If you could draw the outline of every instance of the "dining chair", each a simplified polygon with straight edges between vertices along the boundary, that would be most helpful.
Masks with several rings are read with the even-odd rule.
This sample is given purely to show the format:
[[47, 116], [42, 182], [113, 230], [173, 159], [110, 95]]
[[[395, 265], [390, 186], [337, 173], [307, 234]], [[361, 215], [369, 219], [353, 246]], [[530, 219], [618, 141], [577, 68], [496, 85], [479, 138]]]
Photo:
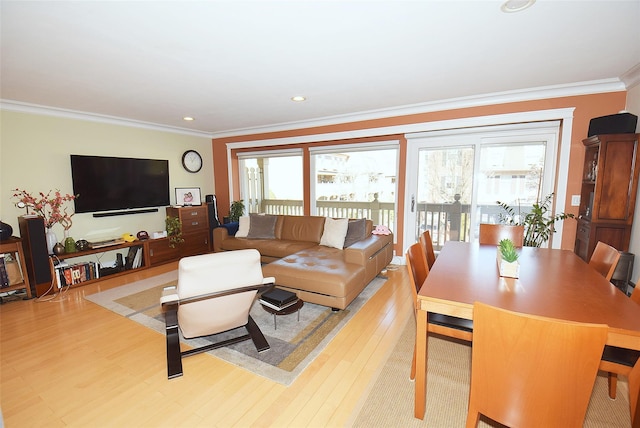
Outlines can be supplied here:
[[613, 275], [620, 257], [620, 252], [613, 247], [603, 242], [598, 241], [588, 264], [595, 269], [609, 281], [610, 281]]
[[[449, 337], [472, 342], [473, 322], [466, 319], [434, 313], [428, 313], [427, 324], [427, 332], [438, 334]], [[418, 293], [429, 273], [429, 269], [425, 255], [422, 247], [418, 242], [409, 247], [406, 253], [406, 257], [409, 280], [414, 301], [414, 312], [418, 311]], [[416, 349], [414, 343], [414, 348], [410, 378], [415, 380], [416, 366]]]
[[[606, 371], [608, 376], [608, 391], [610, 399], [615, 399], [617, 394], [617, 383], [618, 375], [627, 376], [629, 387], [629, 400], [632, 422], [636, 421], [636, 414], [639, 410], [638, 403], [638, 397], [640, 390], [640, 376], [636, 375], [632, 375], [632, 371], [636, 368], [636, 372], [640, 372], [640, 351], [610, 346], [605, 346], [600, 364], [600, 370]], [[636, 286], [630, 298], [636, 303], [640, 305], [640, 286]], [[640, 425], [640, 419], [636, 422]]]
[[474, 329], [469, 406], [466, 427], [476, 427], [481, 414], [504, 425], [512, 427], [582, 427], [598, 371], [599, 360], [607, 338], [608, 326], [603, 324], [586, 324], [518, 313], [476, 302], [473, 309]]
[[[617, 383], [618, 375], [628, 376], [640, 357], [640, 351], [632, 350], [611, 346], [605, 346], [602, 357], [600, 369], [607, 372], [608, 382], [608, 393], [610, 398], [615, 399], [617, 394]], [[610, 282], [617, 266], [620, 256], [620, 252], [613, 247], [599, 240], [588, 263]], [[637, 405], [637, 394], [633, 400], [634, 395], [630, 384], [630, 408], [632, 416]], [[631, 298], [636, 302], [640, 301], [640, 293], [635, 288]]]
[[632, 423], [632, 428], [640, 428], [640, 406], [637, 405], [637, 401], [640, 394], [640, 364], [636, 364], [631, 373], [629, 377], [630, 380], [629, 385], [630, 388], [635, 387], [634, 391], [630, 389], [630, 395], [635, 393], [636, 400], [635, 404], [636, 404], [635, 410], [632, 409], [631, 417]]
[[433, 246], [433, 242], [429, 230], [425, 230], [420, 236], [419, 241], [423, 249], [427, 262], [429, 268], [430, 270], [435, 262], [436, 258]]
[[498, 245], [501, 240], [506, 239], [511, 239], [516, 247], [522, 247], [524, 243], [524, 226], [522, 225], [488, 224], [483, 222], [479, 226], [479, 244]]

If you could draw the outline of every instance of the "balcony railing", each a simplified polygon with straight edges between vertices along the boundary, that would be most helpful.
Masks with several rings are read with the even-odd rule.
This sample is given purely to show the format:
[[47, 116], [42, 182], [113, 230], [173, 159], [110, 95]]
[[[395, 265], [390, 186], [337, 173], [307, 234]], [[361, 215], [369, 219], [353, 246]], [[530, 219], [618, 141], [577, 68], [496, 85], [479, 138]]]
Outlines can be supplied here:
[[[375, 225], [384, 225], [393, 230], [395, 219], [395, 204], [391, 202], [381, 202], [374, 198], [374, 201], [368, 202], [344, 201], [316, 201], [316, 215], [327, 217], [340, 218], [350, 218], [354, 219], [361, 218], [371, 219]], [[286, 215], [303, 215], [303, 204], [301, 200], [282, 200], [264, 199], [261, 204], [261, 212], [269, 214]]]
[[[434, 204], [430, 203], [418, 203], [416, 217], [416, 241], [425, 230], [429, 230], [433, 241], [434, 249], [440, 250], [446, 241], [463, 241], [467, 242], [474, 241], [477, 237], [478, 228], [471, 229], [471, 204], [462, 204], [457, 200], [451, 203]], [[477, 205], [476, 216], [477, 223], [500, 223], [500, 214], [504, 212], [501, 207], [494, 204], [488, 205]], [[532, 206], [521, 206], [522, 214], [531, 210]]]
[[[416, 242], [421, 233], [429, 229], [436, 250], [441, 249], [445, 242], [450, 240], [470, 242], [476, 238], [475, 233], [471, 231], [471, 205], [461, 203], [457, 200], [450, 203], [416, 203]], [[340, 201], [316, 201], [316, 215], [338, 218], [364, 218], [371, 219], [375, 225], [384, 225], [394, 230], [396, 217], [395, 204], [390, 202], [380, 202], [376, 199], [370, 202]], [[267, 199], [258, 204], [248, 204], [251, 212], [259, 212], [280, 215], [303, 215], [303, 202], [299, 200], [285, 200]], [[478, 205], [476, 216], [478, 223], [499, 223], [499, 214], [503, 211], [498, 205]], [[522, 206], [523, 213], [532, 208]]]

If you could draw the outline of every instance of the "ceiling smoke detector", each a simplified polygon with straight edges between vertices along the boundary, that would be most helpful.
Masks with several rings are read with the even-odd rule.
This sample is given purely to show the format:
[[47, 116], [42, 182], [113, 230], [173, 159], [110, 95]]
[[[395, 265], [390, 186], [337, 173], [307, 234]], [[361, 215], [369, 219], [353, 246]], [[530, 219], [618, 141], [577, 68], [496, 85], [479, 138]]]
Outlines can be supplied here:
[[503, 12], [508, 13], [518, 12], [527, 9], [535, 3], [535, 0], [508, 0], [502, 4], [501, 9]]

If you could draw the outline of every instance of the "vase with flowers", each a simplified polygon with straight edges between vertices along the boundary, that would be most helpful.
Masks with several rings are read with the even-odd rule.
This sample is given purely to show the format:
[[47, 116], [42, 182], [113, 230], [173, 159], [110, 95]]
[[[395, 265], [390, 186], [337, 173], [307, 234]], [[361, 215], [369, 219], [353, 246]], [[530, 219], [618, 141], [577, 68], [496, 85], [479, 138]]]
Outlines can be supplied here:
[[68, 208], [64, 206], [65, 203], [76, 199], [78, 195], [61, 194], [59, 190], [53, 191], [51, 190], [47, 193], [40, 192], [35, 196], [25, 190], [18, 189], [14, 189], [13, 197], [17, 199], [16, 205], [20, 207], [26, 207], [28, 214], [34, 214], [43, 218], [46, 231], [47, 246], [49, 254], [53, 254], [53, 248], [57, 242], [57, 238], [51, 227], [57, 223], [62, 224], [67, 234], [72, 222], [71, 218], [75, 213], [68, 213]]

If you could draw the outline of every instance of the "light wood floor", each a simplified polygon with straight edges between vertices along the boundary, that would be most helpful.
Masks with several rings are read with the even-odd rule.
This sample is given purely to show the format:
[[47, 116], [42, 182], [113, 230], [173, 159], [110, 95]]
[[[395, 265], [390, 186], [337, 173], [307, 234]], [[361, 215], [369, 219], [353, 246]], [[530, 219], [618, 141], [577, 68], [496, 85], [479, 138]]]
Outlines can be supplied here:
[[[290, 387], [283, 386], [205, 354], [184, 359], [185, 376], [167, 381], [164, 336], [85, 300], [83, 296], [123, 285], [126, 279], [118, 278], [70, 290], [63, 300], [41, 301], [35, 300], [10, 302], [0, 306], [0, 403], [6, 427], [155, 427], [300, 426], [321, 427], [348, 426], [408, 319], [413, 317], [411, 296], [406, 279], [406, 268], [388, 272], [389, 280]], [[175, 269], [174, 263], [128, 276], [126, 281], [130, 282]]]

